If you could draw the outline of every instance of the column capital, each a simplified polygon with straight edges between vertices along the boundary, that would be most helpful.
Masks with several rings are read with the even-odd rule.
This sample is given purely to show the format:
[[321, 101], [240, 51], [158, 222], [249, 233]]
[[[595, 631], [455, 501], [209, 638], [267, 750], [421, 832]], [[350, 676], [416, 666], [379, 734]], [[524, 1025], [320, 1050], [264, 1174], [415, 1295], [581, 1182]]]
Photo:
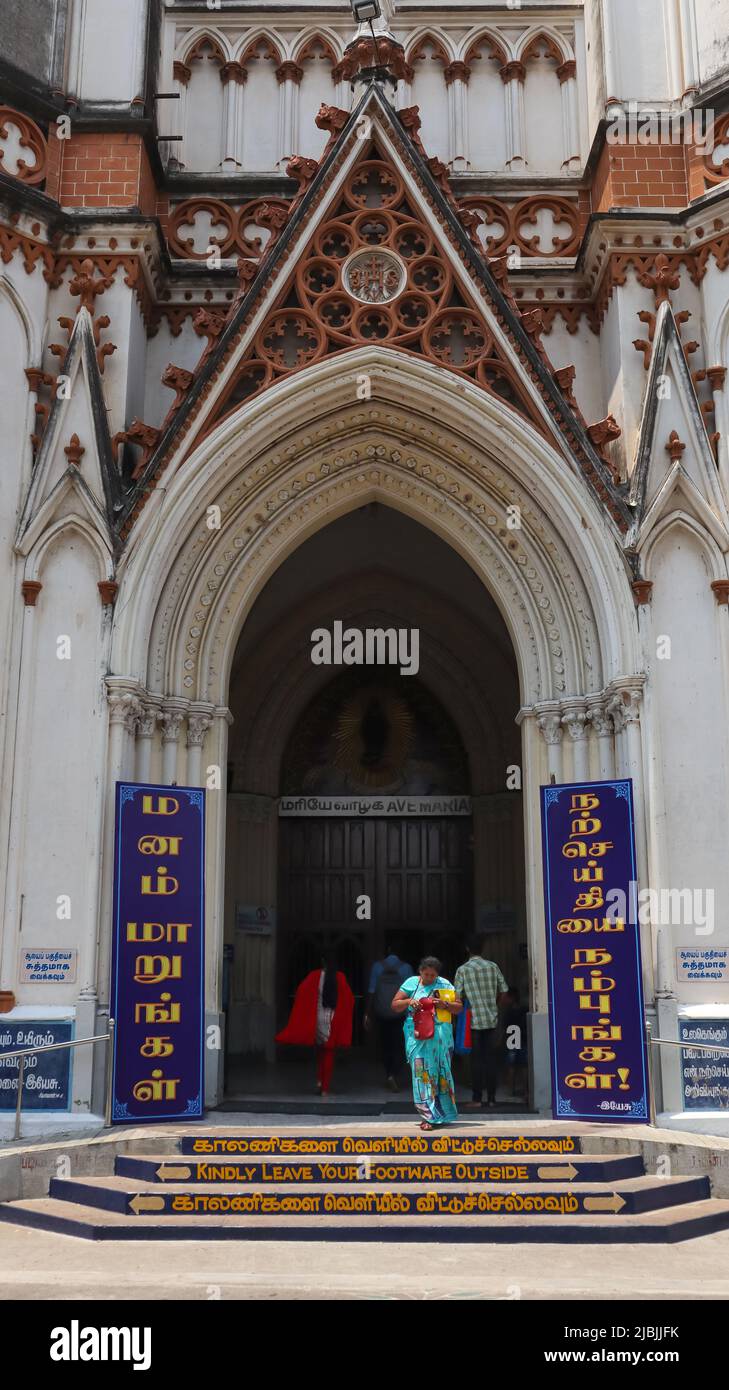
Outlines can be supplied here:
[[632, 581], [631, 586], [637, 608], [651, 603], [652, 599], [653, 582], [643, 579], [637, 579]]
[[275, 74], [279, 84], [289, 81], [299, 86], [303, 78], [304, 72], [302, 67], [290, 59], [281, 63], [277, 69]]
[[573, 742], [584, 740], [588, 733], [587, 724], [590, 719], [584, 701], [564, 702], [562, 706], [561, 724], [566, 728]]
[[109, 710], [109, 719], [110, 725], [122, 725], [131, 736], [136, 733], [137, 724], [142, 712], [141, 702], [137, 696], [131, 693], [113, 692], [107, 695]]
[[621, 686], [615, 689], [608, 701], [606, 708], [612, 717], [616, 732], [621, 732], [627, 725], [640, 723], [640, 706], [642, 699], [642, 687], [632, 685]]
[[508, 83], [515, 80], [522, 83], [526, 80], [526, 65], [522, 62], [518, 60], [513, 60], [503, 65], [499, 70], [501, 78], [504, 83]]
[[182, 726], [188, 710], [188, 702], [178, 697], [173, 697], [163, 703], [160, 718], [160, 722], [162, 726], [162, 744], [178, 743]]
[[161, 718], [160, 702], [150, 698], [141, 700], [142, 710], [138, 725], [137, 736], [141, 739], [151, 739]]
[[181, 61], [175, 60], [173, 64], [173, 77], [184, 86], [187, 86], [191, 78], [192, 72], [191, 68]]
[[21, 592], [26, 607], [35, 607], [37, 602], [38, 597], [43, 587], [41, 581], [25, 580], [21, 582]]
[[98, 588], [102, 606], [108, 607], [113, 605], [118, 591], [118, 584], [112, 580], [103, 580], [98, 582]]
[[471, 75], [471, 69], [469, 65], [462, 61], [455, 60], [448, 64], [443, 70], [443, 74], [447, 85], [451, 85], [454, 80], [459, 80], [466, 84], [468, 83]]
[[220, 69], [220, 80], [225, 86], [230, 80], [242, 85], [247, 81], [248, 73], [246, 68], [236, 61], [230, 61], [223, 64]]
[[598, 738], [612, 738], [614, 731], [613, 721], [603, 697], [600, 697], [594, 701], [588, 701], [587, 715]]
[[556, 702], [548, 706], [543, 706], [535, 710], [537, 717], [537, 725], [547, 745], [556, 745], [561, 744], [564, 732], [560, 705]]
[[556, 74], [560, 83], [563, 84], [565, 81], [576, 78], [576, 60], [572, 59], [568, 59], [561, 63], [556, 69]]
[[712, 582], [710, 586], [718, 606], [729, 606], [729, 579], [720, 579]]
[[202, 746], [206, 735], [212, 724], [213, 720], [214, 706], [200, 703], [190, 705], [188, 714], [187, 747]]

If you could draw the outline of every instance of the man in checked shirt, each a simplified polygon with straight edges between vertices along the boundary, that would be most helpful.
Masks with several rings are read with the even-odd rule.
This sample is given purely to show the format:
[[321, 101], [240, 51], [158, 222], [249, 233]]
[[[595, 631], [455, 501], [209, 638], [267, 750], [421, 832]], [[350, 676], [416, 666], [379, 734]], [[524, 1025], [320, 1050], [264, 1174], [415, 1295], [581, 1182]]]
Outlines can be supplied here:
[[462, 1107], [466, 1110], [481, 1110], [483, 1092], [486, 1088], [488, 1107], [496, 1104], [497, 1058], [495, 1044], [498, 1019], [498, 1006], [506, 997], [509, 988], [498, 965], [483, 957], [484, 941], [475, 937], [468, 944], [468, 960], [457, 969], [454, 982], [455, 992], [471, 1008], [471, 1027], [472, 1049], [471, 1054], [472, 1100]]

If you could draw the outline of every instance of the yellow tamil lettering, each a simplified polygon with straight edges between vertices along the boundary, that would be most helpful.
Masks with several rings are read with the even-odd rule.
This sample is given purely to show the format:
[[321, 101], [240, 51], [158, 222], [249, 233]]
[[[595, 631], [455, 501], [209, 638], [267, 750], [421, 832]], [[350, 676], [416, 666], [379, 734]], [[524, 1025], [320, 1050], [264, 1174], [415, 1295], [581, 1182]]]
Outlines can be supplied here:
[[149, 794], [144, 794], [142, 800], [142, 810], [144, 815], [174, 815], [180, 810], [180, 803], [176, 798], [167, 796], [160, 796], [156, 797]]
[[159, 1036], [148, 1036], [139, 1048], [140, 1054], [146, 1057], [162, 1057], [170, 1055], [174, 1050], [174, 1046], [169, 1037], [157, 1035]]
[[171, 1003], [171, 994], [163, 991], [158, 1002], [135, 1003], [135, 1023], [144, 1023], [148, 1024], [163, 1023], [173, 1024], [181, 1022], [181, 1003]]
[[141, 924], [141, 933], [138, 922], [127, 922], [127, 942], [156, 942], [165, 938], [165, 927], [162, 923], [146, 922]]
[[183, 838], [179, 836], [169, 837], [165, 836], [143, 835], [138, 841], [138, 850], [144, 855], [156, 855], [167, 854], [171, 856], [179, 856], [179, 848]]
[[167, 978], [179, 980], [182, 976], [182, 956], [171, 956], [155, 955], [153, 956], [140, 956], [136, 957], [134, 978], [136, 982], [146, 984], [159, 983]]
[[174, 895], [178, 890], [180, 881], [169, 875], [166, 866], [159, 866], [154, 884], [152, 875], [141, 875], [141, 891], [143, 895]]

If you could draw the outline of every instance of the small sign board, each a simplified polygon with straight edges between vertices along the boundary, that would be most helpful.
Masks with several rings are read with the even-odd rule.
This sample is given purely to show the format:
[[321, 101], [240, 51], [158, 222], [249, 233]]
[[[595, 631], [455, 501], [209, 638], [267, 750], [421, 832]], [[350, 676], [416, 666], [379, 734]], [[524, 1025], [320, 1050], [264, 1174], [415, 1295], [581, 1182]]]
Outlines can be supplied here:
[[705, 948], [688, 949], [678, 948], [676, 952], [677, 981], [685, 984], [722, 982], [729, 979], [729, 948]]
[[[699, 1050], [691, 1046], [681, 1049], [681, 1061], [683, 1096], [684, 1110], [706, 1110], [729, 1109], [729, 1053], [712, 1053]], [[729, 1049], [729, 1019], [692, 1019], [679, 1019], [680, 1041], [688, 1043], [697, 1043]]]
[[331, 797], [301, 796], [283, 797], [279, 799], [278, 810], [279, 817], [355, 817], [470, 816], [472, 811], [471, 797], [458, 795], [431, 795], [385, 796], [362, 795], [349, 797]]
[[270, 936], [274, 931], [276, 919], [276, 908], [271, 906], [236, 903], [235, 931], [249, 935]]
[[19, 979], [21, 983], [72, 983], [76, 981], [78, 953], [76, 949], [22, 948], [20, 954]]
[[[72, 1040], [74, 1025], [72, 1021], [0, 1020], [0, 1111], [16, 1110], [19, 1064], [18, 1057], [4, 1057], [3, 1053]], [[22, 1106], [23, 1110], [66, 1111], [70, 1109], [72, 1048], [63, 1048], [48, 1052], [35, 1052], [25, 1058]]]

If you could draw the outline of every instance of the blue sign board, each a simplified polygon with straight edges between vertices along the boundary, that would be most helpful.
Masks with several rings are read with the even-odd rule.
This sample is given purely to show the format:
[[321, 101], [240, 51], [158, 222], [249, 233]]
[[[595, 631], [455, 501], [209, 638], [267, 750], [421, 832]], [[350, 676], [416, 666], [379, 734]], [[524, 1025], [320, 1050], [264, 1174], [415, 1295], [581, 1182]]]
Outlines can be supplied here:
[[[53, 1021], [9, 1020], [0, 1022], [0, 1111], [16, 1109], [20, 1059], [3, 1057], [2, 1053], [68, 1041], [73, 1037], [74, 1024], [70, 1021], [61, 1022]], [[25, 1058], [22, 1106], [23, 1110], [69, 1111], [71, 1102], [71, 1077], [73, 1049], [64, 1048], [49, 1052], [36, 1052]]]
[[111, 1008], [116, 1024], [113, 1064], [112, 1119], [121, 1122], [199, 1117], [203, 1114], [205, 793], [202, 789], [118, 783], [116, 802], [114, 913]]
[[555, 1117], [601, 1121], [646, 1121], [649, 1113], [647, 1068], [637, 898], [632, 782], [626, 780], [542, 786], [542, 829], [548, 968], [553, 1112]]
[[[694, 1048], [681, 1049], [681, 1061], [684, 1110], [706, 1110], [729, 1109], [729, 1055], [700, 1051]], [[729, 1048], [729, 1019], [679, 1019], [680, 1040], [711, 1046]]]

